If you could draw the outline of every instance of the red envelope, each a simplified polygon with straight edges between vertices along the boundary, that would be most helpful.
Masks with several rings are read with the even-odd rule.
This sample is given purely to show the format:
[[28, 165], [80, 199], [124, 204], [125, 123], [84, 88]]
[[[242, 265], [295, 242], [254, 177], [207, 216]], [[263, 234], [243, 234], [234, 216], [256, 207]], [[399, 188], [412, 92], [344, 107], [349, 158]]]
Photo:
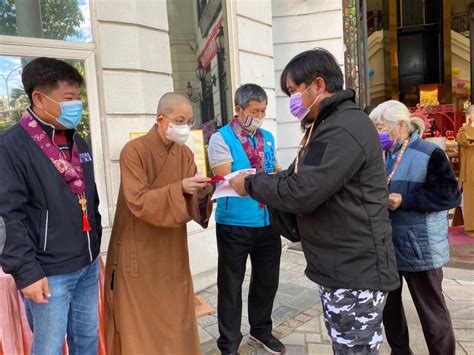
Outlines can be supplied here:
[[218, 183], [226, 180], [225, 179], [225, 178], [219, 175], [216, 175], [211, 177], [209, 183]]

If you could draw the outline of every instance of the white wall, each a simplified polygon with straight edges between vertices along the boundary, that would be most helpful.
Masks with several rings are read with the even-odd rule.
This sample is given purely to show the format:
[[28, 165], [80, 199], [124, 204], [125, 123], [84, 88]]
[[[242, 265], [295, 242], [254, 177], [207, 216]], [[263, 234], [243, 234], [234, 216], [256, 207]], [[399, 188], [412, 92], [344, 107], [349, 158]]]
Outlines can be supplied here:
[[[121, 149], [129, 139], [129, 132], [147, 132], [154, 123], [158, 100], [166, 92], [176, 90], [184, 93], [187, 82], [195, 79], [196, 59], [189, 43], [195, 43], [193, 14], [191, 10], [187, 13], [187, 21], [182, 21], [180, 26], [174, 26], [172, 33], [169, 32], [167, 6], [165, 0], [129, 0], [125, 1], [105, 0], [97, 0], [96, 10], [98, 39], [99, 73], [103, 88], [103, 112], [106, 116], [105, 139], [104, 143], [111, 159], [106, 162], [111, 172], [111, 205], [115, 207], [120, 185], [120, 171], [118, 161]], [[217, 254], [215, 236], [215, 224], [212, 218], [209, 229], [204, 230], [194, 222], [188, 224], [188, 238], [191, 269], [196, 292], [215, 283], [215, 272], [217, 265]], [[110, 235], [110, 228], [103, 233], [102, 252], [107, 251]], [[172, 6], [170, 15], [172, 19], [176, 14], [176, 7]], [[193, 83], [194, 87], [199, 88], [198, 83]]]
[[231, 53], [230, 59], [232, 82], [232, 95], [241, 84], [252, 83], [258, 84], [264, 88], [268, 97], [268, 103], [266, 117], [262, 127], [273, 133], [276, 140], [276, 114], [274, 68], [274, 57], [272, 41], [272, 33], [271, 0], [227, 0], [227, 17], [230, 34], [229, 38]]
[[[104, 149], [109, 158], [105, 163], [110, 176], [109, 199], [113, 207], [116, 203], [120, 180], [118, 161], [121, 148], [129, 139], [129, 131], [147, 131], [153, 124], [158, 99], [163, 93], [173, 90], [173, 78], [178, 90], [182, 91], [190, 78], [194, 75], [192, 66], [193, 54], [187, 41], [193, 39], [185, 25], [181, 30], [169, 32], [166, 0], [129, 0], [125, 1], [105, 0], [96, 0], [95, 9], [98, 55], [98, 72], [102, 95], [102, 113], [105, 117], [104, 138]], [[280, 159], [285, 167], [293, 158], [300, 133], [298, 123], [288, 114], [288, 101], [279, 88], [279, 76], [285, 64], [297, 53], [318, 46], [324, 47], [331, 51], [342, 65], [343, 57], [341, 3], [335, 0], [295, 0], [290, 2], [283, 0], [226, 0], [225, 14], [228, 26], [229, 50], [226, 54], [226, 59], [230, 65], [228, 85], [233, 94], [239, 85], [251, 82], [261, 85], [266, 90], [269, 100], [264, 126], [274, 134], [280, 149]], [[212, 219], [209, 229], [203, 231], [196, 223], [188, 224], [188, 236], [191, 267], [196, 292], [215, 283], [215, 271], [217, 263], [217, 251], [215, 237], [215, 224]], [[107, 230], [102, 246], [105, 252], [108, 245]], [[230, 114], [233, 107], [229, 107]]]
[[283, 167], [287, 167], [293, 160], [296, 154], [297, 148], [302, 135], [299, 122], [292, 117], [289, 112], [289, 98], [280, 90], [280, 76], [286, 64], [298, 53], [317, 47], [322, 47], [330, 51], [336, 58], [342, 67], [344, 62], [342, 10], [342, 1], [338, 0], [271, 0], [272, 10], [273, 36], [274, 66], [274, 81], [276, 85], [276, 107], [278, 148], [280, 161]]
[[[129, 138], [129, 131], [139, 132], [148, 131], [153, 124], [158, 100], [161, 95], [172, 89], [170, 50], [165, 0], [152, 1], [130, 0], [126, 1], [104, 0], [96, 0], [93, 7], [93, 24], [96, 35], [98, 73], [101, 90], [101, 114], [105, 116], [104, 139], [103, 143], [105, 154], [108, 158], [104, 163], [109, 174], [109, 181], [108, 197], [113, 216], [116, 204], [120, 181], [120, 173], [118, 163], [120, 151]], [[103, 253], [107, 250], [110, 234], [110, 228], [105, 230], [102, 245]]]

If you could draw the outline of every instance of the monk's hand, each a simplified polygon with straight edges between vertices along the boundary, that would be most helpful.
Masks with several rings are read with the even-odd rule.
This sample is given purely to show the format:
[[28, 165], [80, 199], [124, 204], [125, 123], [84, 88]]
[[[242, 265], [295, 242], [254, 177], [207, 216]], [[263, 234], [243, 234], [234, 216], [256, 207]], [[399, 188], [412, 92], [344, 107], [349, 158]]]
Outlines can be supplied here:
[[211, 184], [208, 184], [207, 186], [198, 190], [197, 191], [197, 195], [199, 199], [203, 199], [204, 198], [209, 194], [212, 192], [213, 188]]
[[231, 179], [229, 181], [230, 186], [235, 190], [238, 195], [243, 196], [247, 196], [248, 194], [245, 188], [245, 178], [248, 176], [254, 174], [251, 172], [243, 171], [241, 172]]
[[184, 192], [188, 194], [193, 195], [198, 194], [198, 191], [204, 189], [208, 189], [206, 188], [212, 187], [209, 182], [211, 178], [204, 177], [197, 175], [196, 176], [188, 178], [183, 179], [182, 182], [182, 187]]
[[389, 196], [389, 201], [388, 208], [393, 211], [397, 209], [401, 206], [403, 199], [402, 200], [402, 195], [397, 193], [390, 193]]
[[21, 290], [24, 296], [28, 298], [37, 303], [42, 304], [48, 303], [47, 298], [52, 297], [48, 285], [48, 281], [46, 277], [45, 277], [33, 283], [26, 287]]

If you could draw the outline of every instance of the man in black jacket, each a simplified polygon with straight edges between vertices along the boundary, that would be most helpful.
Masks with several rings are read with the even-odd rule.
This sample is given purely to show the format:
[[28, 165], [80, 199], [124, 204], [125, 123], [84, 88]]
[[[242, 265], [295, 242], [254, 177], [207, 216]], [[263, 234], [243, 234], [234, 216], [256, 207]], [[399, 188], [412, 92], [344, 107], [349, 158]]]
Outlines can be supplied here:
[[388, 291], [396, 289], [399, 283], [391, 237], [391, 229], [387, 206], [388, 200], [387, 185], [378, 133], [366, 114], [355, 105], [353, 90], [342, 90], [343, 78], [341, 70], [333, 56], [324, 49], [314, 49], [300, 54], [291, 60], [281, 75], [281, 88], [290, 97], [290, 110], [306, 130], [295, 161], [286, 171], [273, 175], [262, 173], [251, 175], [242, 174], [231, 180], [231, 185], [241, 195], [249, 194], [254, 199], [266, 204], [272, 209], [272, 221], [280, 221], [274, 226], [289, 238], [300, 237], [307, 264], [306, 276], [319, 285], [327, 330], [333, 342], [334, 354], [377, 354], [382, 340], [382, 313]]
[[99, 202], [94, 177], [92, 158], [88, 146], [75, 130], [81, 119], [83, 110], [80, 92], [83, 79], [79, 72], [69, 64], [59, 60], [48, 58], [36, 58], [24, 67], [22, 75], [23, 85], [31, 104], [19, 122], [0, 136], [0, 264], [5, 272], [12, 275], [23, 297], [29, 323], [34, 334], [31, 354], [60, 354], [66, 333], [70, 354], [97, 354], [98, 344], [98, 281], [99, 269], [98, 256], [100, 249], [101, 227], [101, 217], [98, 211]]

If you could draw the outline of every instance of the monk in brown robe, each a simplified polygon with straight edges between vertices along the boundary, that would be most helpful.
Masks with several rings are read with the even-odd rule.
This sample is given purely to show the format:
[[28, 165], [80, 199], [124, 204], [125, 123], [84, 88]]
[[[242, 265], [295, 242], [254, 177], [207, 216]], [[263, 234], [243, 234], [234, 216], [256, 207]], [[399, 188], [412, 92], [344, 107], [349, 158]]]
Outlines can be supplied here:
[[192, 151], [183, 144], [187, 139], [193, 116], [191, 104], [185, 96], [175, 93], [167, 93], [160, 99], [156, 123], [146, 135], [131, 141], [125, 145], [120, 155], [121, 182], [115, 218], [107, 258], [105, 284], [105, 327], [107, 354], [142, 354], [191, 355], [200, 354], [200, 345], [195, 314], [194, 295], [189, 263], [186, 223], [193, 220], [206, 227], [213, 207], [207, 195], [211, 190], [210, 179], [198, 175]]
[[474, 238], [474, 114], [473, 110], [474, 106], [471, 106], [467, 115], [466, 125], [458, 130], [457, 139], [460, 149], [460, 166], [459, 183], [463, 193], [463, 209], [465, 234]]

